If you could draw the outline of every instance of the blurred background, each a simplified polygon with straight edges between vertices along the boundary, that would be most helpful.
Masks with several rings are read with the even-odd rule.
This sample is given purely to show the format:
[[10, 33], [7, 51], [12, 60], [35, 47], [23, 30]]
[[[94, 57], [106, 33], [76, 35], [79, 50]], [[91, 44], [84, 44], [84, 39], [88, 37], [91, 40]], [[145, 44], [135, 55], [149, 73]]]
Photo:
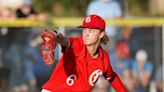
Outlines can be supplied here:
[[[163, 92], [163, 64], [164, 58], [163, 54], [164, 22], [164, 5], [163, 7], [164, 0], [48, 0], [44, 1], [38, 0], [0, 0], [0, 92], [41, 92], [41, 87], [48, 79], [51, 74], [53, 69], [60, 58], [61, 55], [60, 51], [60, 47], [58, 44], [55, 50], [55, 63], [51, 65], [45, 65], [40, 54], [40, 50], [41, 42], [40, 33], [43, 29], [47, 28], [54, 29], [52, 28], [58, 29], [62, 33], [67, 36], [73, 36], [75, 37], [81, 35], [81, 29], [75, 28], [82, 23], [84, 17], [91, 14], [96, 14], [104, 18], [107, 22], [106, 32], [110, 40], [108, 44], [103, 46], [109, 55], [113, 70], [119, 75], [125, 86], [128, 92]], [[104, 81], [101, 89], [95, 86], [91, 92], [114, 92], [113, 88], [107, 85], [109, 84], [105, 81]]]

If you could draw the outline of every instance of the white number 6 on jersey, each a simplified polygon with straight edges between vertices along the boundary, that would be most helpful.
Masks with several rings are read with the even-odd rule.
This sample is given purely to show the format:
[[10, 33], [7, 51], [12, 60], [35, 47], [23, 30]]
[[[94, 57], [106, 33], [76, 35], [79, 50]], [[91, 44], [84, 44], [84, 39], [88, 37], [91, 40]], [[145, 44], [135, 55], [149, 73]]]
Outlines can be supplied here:
[[77, 78], [77, 76], [73, 74], [72, 74], [66, 79], [66, 83], [68, 86], [72, 86], [74, 84], [74, 80], [78, 79]]

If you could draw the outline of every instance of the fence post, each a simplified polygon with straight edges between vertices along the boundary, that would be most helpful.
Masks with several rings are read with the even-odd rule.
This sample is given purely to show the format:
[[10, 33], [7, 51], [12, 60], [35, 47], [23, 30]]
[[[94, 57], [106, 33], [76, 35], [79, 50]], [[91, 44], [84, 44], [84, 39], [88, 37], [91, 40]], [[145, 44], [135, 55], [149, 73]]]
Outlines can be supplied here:
[[[164, 69], [164, 25], [162, 25], [162, 66], [163, 64], [162, 69]], [[164, 72], [163, 74], [163, 84], [164, 82]]]

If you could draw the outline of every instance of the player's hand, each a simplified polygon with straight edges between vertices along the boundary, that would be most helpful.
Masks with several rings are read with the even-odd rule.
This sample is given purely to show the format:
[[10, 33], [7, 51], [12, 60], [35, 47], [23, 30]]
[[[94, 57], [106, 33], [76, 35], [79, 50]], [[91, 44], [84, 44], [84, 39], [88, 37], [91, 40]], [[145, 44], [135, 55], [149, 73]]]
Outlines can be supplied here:
[[55, 36], [56, 38], [56, 33], [53, 31], [46, 29], [41, 32], [41, 36], [43, 40], [44, 41], [48, 42], [50, 40], [54, 40]]

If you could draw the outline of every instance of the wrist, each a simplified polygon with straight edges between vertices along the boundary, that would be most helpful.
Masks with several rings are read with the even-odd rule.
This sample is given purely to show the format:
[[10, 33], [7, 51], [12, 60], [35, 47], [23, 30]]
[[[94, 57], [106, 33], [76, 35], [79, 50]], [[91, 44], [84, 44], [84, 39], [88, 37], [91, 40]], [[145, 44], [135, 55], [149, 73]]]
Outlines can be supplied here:
[[58, 31], [60, 30], [55, 29], [51, 30], [56, 33], [55, 34], [54, 40], [56, 40], [58, 38], [60, 38], [58, 37], [62, 34]]

